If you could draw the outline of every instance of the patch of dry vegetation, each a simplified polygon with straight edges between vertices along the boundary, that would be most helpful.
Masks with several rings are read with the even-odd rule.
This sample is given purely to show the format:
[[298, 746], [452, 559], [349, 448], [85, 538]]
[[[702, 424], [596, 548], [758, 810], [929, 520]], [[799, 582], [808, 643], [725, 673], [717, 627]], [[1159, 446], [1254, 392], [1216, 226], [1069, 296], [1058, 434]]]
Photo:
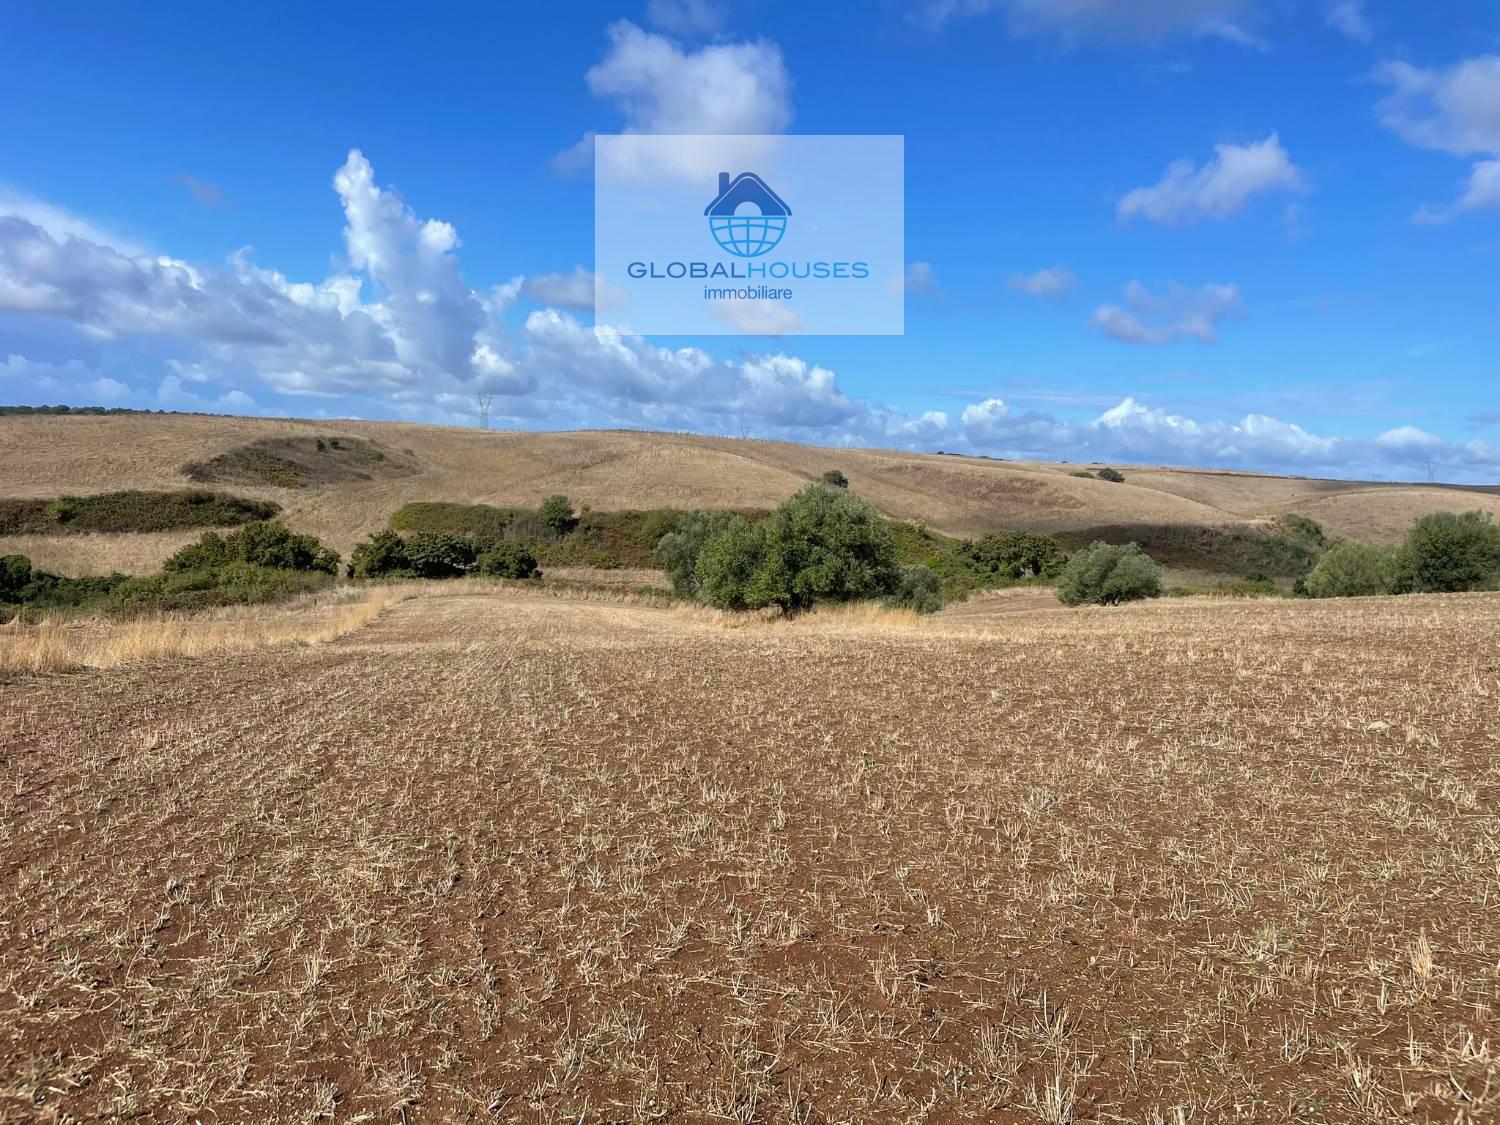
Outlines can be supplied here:
[[19, 618], [0, 628], [0, 673], [64, 672], [82, 668], [106, 669], [126, 665], [236, 653], [274, 646], [323, 644], [366, 625], [392, 604], [416, 594], [407, 584], [358, 589], [349, 588], [300, 598], [281, 606], [234, 606], [197, 614], [152, 613], [122, 618], [67, 619], [53, 615], [33, 624]]
[[1500, 761], [1494, 717], [1500, 690], [1500, 598], [1482, 595], [1244, 605], [1207, 599], [1104, 610], [1058, 611], [1031, 590], [997, 595], [912, 623], [846, 611], [725, 631], [709, 612], [452, 587], [456, 596], [414, 598], [340, 641], [0, 685], [0, 1028], [0, 1095], [9, 1115], [244, 1120], [909, 1122], [1493, 1121], [1500, 1112]]

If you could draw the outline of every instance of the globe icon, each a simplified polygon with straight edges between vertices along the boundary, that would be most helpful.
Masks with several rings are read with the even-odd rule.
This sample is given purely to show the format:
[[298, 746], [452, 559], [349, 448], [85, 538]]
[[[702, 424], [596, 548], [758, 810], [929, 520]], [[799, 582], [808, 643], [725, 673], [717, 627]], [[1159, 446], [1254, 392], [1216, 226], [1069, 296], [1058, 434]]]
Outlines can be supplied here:
[[742, 258], [756, 257], [767, 253], [779, 243], [786, 229], [786, 216], [750, 215], [724, 217], [716, 216], [710, 218], [710, 229], [717, 244], [729, 253]]
[[785, 233], [791, 209], [755, 172], [744, 172], [733, 178], [726, 172], [720, 172], [718, 194], [705, 210], [713, 238], [722, 249], [739, 258], [752, 258], [765, 254], [778, 245]]

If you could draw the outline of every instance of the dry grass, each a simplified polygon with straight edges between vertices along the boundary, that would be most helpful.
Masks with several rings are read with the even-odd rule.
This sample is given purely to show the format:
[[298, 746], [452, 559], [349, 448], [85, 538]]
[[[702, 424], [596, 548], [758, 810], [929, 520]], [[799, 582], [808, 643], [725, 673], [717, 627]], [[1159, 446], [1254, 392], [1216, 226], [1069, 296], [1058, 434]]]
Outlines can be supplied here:
[[[809, 446], [686, 435], [621, 432], [505, 433], [392, 423], [173, 416], [0, 416], [0, 494], [31, 497], [126, 488], [177, 488], [186, 484], [180, 467], [261, 439], [340, 435], [371, 440], [416, 463], [416, 472], [398, 479], [354, 481], [306, 489], [236, 486], [235, 492], [282, 503], [291, 526], [317, 535], [344, 554], [406, 502], [425, 499], [527, 506], [558, 491], [601, 510], [663, 506], [686, 508], [769, 508], [830, 467], [846, 472], [853, 488], [893, 517], [920, 519], [945, 532], [970, 537], [1000, 528], [1070, 530], [1120, 523], [1208, 524], [1253, 521], [1304, 509], [1326, 522], [1331, 535], [1373, 540], [1396, 538], [1417, 513], [1446, 508], [1482, 507], [1500, 514], [1500, 496], [1424, 487], [1377, 486], [1217, 472], [1130, 468], [1124, 485], [1072, 477], [1075, 466]], [[158, 557], [122, 558], [108, 543], [72, 544], [52, 568], [68, 573], [119, 567], [133, 572], [154, 567]]]
[[46, 673], [88, 668], [101, 669], [173, 659], [189, 659], [283, 645], [321, 645], [368, 624], [393, 603], [415, 595], [414, 586], [391, 585], [365, 589], [345, 589], [298, 599], [282, 607], [230, 607], [200, 614], [151, 614], [121, 619], [68, 619], [53, 616], [31, 625], [18, 619], [0, 628], [0, 673]]
[[182, 547], [197, 540], [204, 529], [182, 532], [55, 535], [20, 535], [0, 536], [0, 555], [19, 554], [29, 557], [34, 567], [60, 574], [72, 576], [118, 572], [133, 575], [153, 573], [160, 570], [166, 559]]
[[704, 612], [454, 585], [447, 596], [412, 599], [343, 639], [0, 685], [0, 1115], [11, 1119], [851, 1122], [1488, 1122], [1500, 1119], [1500, 734], [1500, 596], [1244, 604], [1207, 599], [1104, 610], [1058, 611], [1031, 591], [1010, 591], [916, 622], [850, 612], [729, 630]]

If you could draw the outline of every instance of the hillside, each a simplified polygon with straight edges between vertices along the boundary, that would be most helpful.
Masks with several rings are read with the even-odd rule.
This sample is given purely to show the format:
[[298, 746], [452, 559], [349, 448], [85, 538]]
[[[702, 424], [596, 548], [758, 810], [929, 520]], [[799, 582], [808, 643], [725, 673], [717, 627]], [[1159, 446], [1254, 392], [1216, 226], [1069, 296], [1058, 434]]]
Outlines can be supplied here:
[[[829, 468], [842, 469], [853, 488], [893, 518], [918, 519], [945, 533], [970, 537], [1001, 528], [1073, 532], [1117, 524], [1249, 524], [1297, 511], [1321, 521], [1330, 536], [1392, 541], [1416, 515], [1432, 510], [1480, 508], [1500, 514], [1500, 494], [1438, 486], [1333, 481], [1216, 471], [1124, 466], [1125, 484], [1074, 477], [1080, 466], [630, 431], [499, 432], [388, 422], [288, 420], [186, 415], [59, 416], [0, 416], [0, 497], [37, 498], [120, 489], [178, 489], [198, 483], [281, 504], [292, 527], [316, 534], [344, 553], [409, 500], [440, 500], [532, 506], [544, 495], [560, 492], [595, 508], [768, 508]], [[150, 535], [0, 536], [0, 554], [18, 551], [62, 572], [150, 569], [194, 532]]]

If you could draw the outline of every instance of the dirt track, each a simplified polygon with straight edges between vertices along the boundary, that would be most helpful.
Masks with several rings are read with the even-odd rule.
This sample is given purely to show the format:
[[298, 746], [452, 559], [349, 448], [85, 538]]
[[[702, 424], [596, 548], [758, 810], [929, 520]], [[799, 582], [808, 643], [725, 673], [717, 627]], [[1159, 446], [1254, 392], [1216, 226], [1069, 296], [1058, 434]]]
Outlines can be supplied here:
[[705, 615], [516, 595], [421, 598], [335, 644], [142, 669], [0, 683], [0, 1118], [144, 1113], [153, 1119], [679, 1121], [1495, 1120], [1500, 1111], [1500, 852], [1499, 597], [1481, 596], [1336, 603], [1167, 603], [1120, 611], [1056, 612], [1022, 596], [906, 628], [857, 621], [723, 629]]

